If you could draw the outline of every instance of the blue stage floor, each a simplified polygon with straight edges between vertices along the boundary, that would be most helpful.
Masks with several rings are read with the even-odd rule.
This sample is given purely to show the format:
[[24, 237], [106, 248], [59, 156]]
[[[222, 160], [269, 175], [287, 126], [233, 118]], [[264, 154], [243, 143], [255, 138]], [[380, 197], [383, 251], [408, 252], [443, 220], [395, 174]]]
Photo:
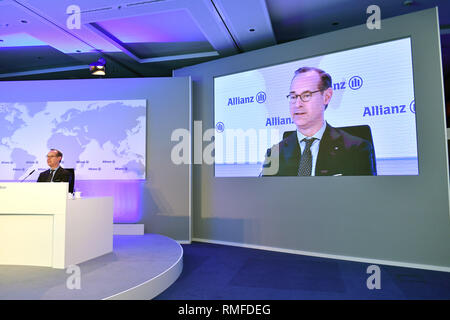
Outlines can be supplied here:
[[183, 245], [183, 272], [176, 282], [155, 299], [188, 300], [192, 299], [223, 300], [267, 300], [352, 299], [376, 300], [383, 299], [393, 300], [424, 299], [450, 299], [450, 273], [392, 266], [380, 265], [380, 279], [381, 289], [368, 290], [366, 283], [368, 278], [367, 267], [371, 264], [260, 250], [207, 243], [194, 242], [189, 245]]

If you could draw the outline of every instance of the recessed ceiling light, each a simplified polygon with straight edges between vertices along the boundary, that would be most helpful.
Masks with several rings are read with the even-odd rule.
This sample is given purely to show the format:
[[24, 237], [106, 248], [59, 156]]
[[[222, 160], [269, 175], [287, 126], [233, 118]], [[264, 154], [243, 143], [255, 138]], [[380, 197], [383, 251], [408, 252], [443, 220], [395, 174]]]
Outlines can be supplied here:
[[20, 20], [22, 21], [20, 22], [25, 24], [29, 22], [26, 20]]
[[77, 53], [81, 53], [81, 50], [76, 50]]
[[250, 32], [254, 32], [256, 30], [254, 28], [250, 28], [249, 30]]

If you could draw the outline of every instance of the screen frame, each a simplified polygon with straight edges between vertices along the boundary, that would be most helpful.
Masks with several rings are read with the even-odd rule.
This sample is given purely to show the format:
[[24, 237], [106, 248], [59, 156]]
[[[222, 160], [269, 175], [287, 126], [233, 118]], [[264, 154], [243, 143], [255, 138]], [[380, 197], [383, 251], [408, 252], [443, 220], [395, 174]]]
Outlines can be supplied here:
[[[365, 24], [216, 60], [176, 70], [174, 76], [191, 76], [193, 80], [194, 108], [194, 120], [202, 122], [203, 128], [214, 128], [213, 103], [213, 76], [256, 68], [267, 65], [268, 55], [274, 64], [300, 59], [304, 57], [326, 53], [330, 47], [342, 50], [352, 47], [411, 36], [416, 110], [417, 138], [420, 176], [379, 176], [376, 180], [363, 176], [324, 177], [318, 178], [274, 177], [263, 181], [249, 177], [214, 178], [214, 167], [207, 163], [197, 164], [193, 169], [194, 186], [197, 191], [193, 196], [194, 239], [215, 243], [226, 243], [239, 246], [370, 263], [395, 265], [444, 271], [450, 272], [449, 186], [447, 140], [438, 13], [436, 8], [381, 20], [381, 30], [369, 30]], [[201, 151], [202, 142], [194, 139], [194, 152]], [[304, 202], [305, 198], [317, 201]]]

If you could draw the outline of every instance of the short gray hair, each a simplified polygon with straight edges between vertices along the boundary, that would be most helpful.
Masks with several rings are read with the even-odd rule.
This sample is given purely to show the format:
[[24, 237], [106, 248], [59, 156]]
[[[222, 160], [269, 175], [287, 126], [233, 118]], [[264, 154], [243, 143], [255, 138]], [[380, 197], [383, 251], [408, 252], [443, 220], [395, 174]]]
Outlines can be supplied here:
[[57, 157], [61, 157], [60, 163], [61, 162], [63, 155], [63, 153], [57, 149], [52, 149], [54, 148], [50, 149], [50, 151], [55, 151], [57, 156]]
[[323, 91], [331, 87], [332, 87], [332, 79], [330, 75], [324, 71], [318, 68], [312, 67], [302, 67], [298, 69], [297, 69], [294, 74], [295, 74], [294, 77], [298, 75], [299, 74], [308, 72], [313, 71], [317, 72], [320, 77], [321, 81], [319, 88], [320, 91]]

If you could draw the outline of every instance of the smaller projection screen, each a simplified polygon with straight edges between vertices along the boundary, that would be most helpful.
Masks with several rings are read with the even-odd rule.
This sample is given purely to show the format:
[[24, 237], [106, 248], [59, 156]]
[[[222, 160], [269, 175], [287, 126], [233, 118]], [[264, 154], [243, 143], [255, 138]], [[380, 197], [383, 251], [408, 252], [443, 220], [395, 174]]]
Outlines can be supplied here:
[[[252, 177], [264, 176], [263, 165], [274, 153], [279, 159], [279, 170], [272, 175], [296, 176], [302, 147], [301, 137], [311, 137], [302, 131], [316, 121], [320, 144], [311, 145], [313, 163], [311, 176], [329, 175], [419, 175], [411, 46], [410, 37], [392, 41], [357, 48], [214, 78], [215, 167], [215, 177]], [[304, 67], [320, 69], [329, 74], [332, 80], [329, 89], [322, 91], [318, 83], [308, 83], [304, 78], [299, 84], [293, 81], [295, 71]], [[329, 100], [326, 109], [320, 110], [325, 98]], [[290, 158], [297, 158], [293, 165]]]
[[0, 103], [0, 180], [7, 181], [15, 181], [20, 180], [33, 170], [40, 172], [48, 169], [46, 158], [47, 152], [53, 148], [60, 150], [63, 154], [62, 167], [75, 169], [77, 180], [145, 180], [146, 148], [146, 99], [134, 100], [67, 101], [18, 102]]

